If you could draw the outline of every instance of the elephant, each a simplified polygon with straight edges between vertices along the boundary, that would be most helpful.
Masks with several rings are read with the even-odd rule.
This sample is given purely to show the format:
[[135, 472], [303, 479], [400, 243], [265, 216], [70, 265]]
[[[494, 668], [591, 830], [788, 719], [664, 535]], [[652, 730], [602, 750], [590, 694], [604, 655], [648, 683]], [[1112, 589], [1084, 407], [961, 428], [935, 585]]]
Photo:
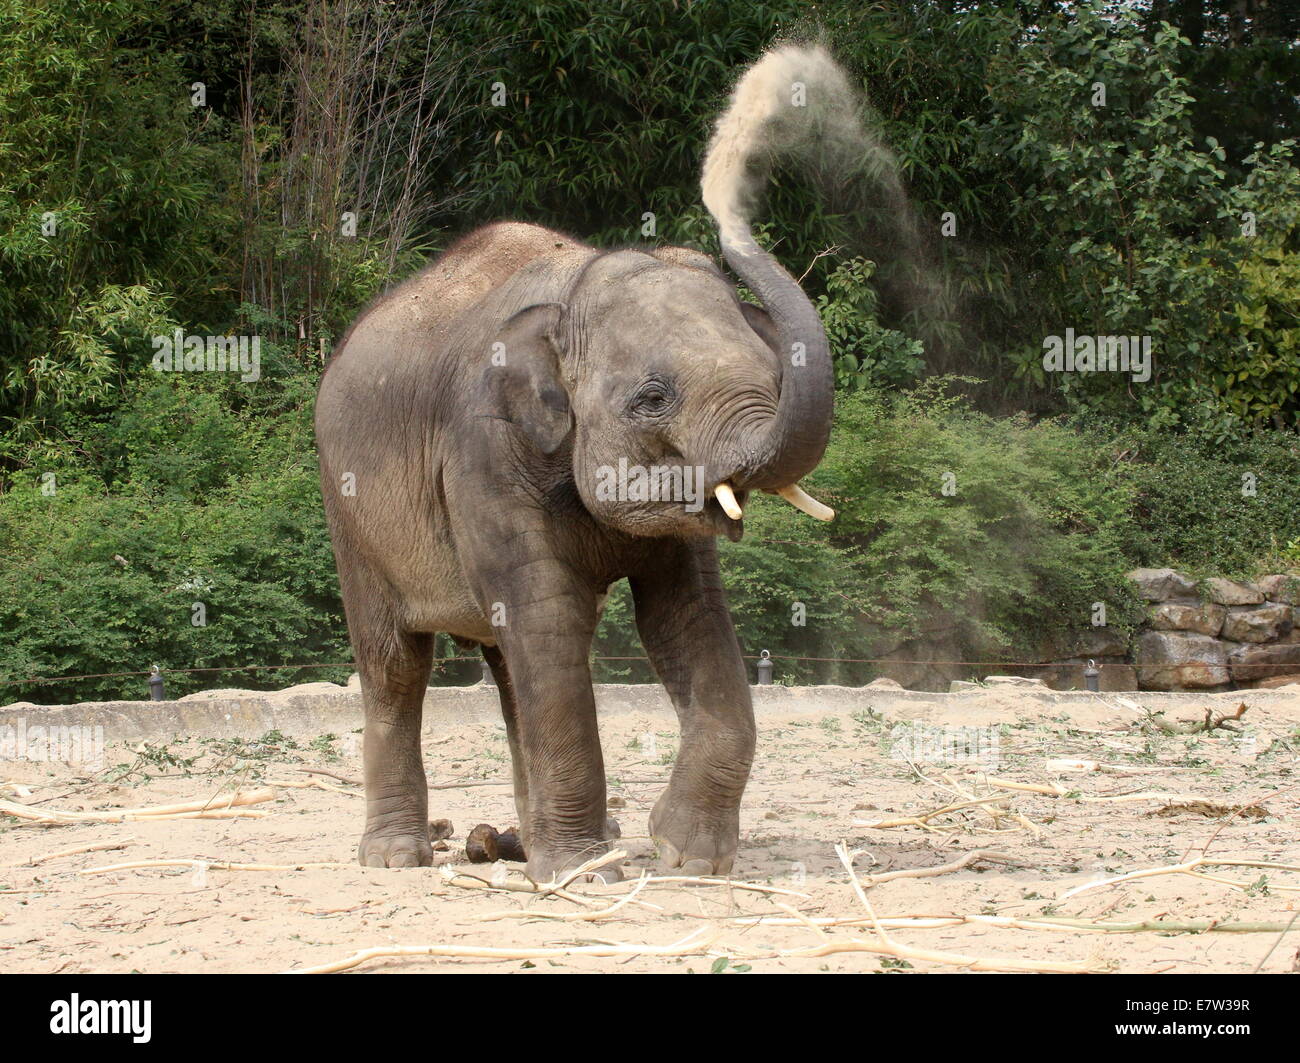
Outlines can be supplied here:
[[514, 794], [529, 877], [546, 882], [608, 849], [605, 776], [588, 659], [600, 607], [611, 584], [628, 579], [639, 636], [680, 720], [680, 749], [665, 789], [654, 804], [648, 826], [663, 865], [686, 875], [729, 874], [739, 844], [739, 809], [755, 754], [756, 728], [748, 678], [719, 577], [716, 536], [739, 540], [750, 494], [768, 490], [822, 520], [831, 514], [798, 484], [822, 458], [831, 429], [834, 374], [827, 339], [814, 306], [791, 275], [735, 221], [718, 225], [723, 258], [762, 306], [740, 300], [737, 287], [707, 255], [683, 247], [597, 249], [559, 231], [524, 222], [496, 221], [463, 237], [428, 267], [366, 308], [341, 339], [320, 384], [315, 415], [323, 498], [364, 702], [365, 826], [357, 856], [364, 866], [410, 867], [432, 863], [420, 738], [422, 706], [437, 632], [481, 649], [497, 685], [512, 759]]

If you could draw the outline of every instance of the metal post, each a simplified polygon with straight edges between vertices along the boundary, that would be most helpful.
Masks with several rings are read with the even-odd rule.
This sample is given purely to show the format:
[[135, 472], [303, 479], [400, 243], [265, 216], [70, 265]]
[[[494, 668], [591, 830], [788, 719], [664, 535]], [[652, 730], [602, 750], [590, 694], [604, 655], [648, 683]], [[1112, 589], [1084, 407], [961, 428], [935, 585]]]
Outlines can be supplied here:
[[1087, 691], [1094, 692], [1099, 692], [1099, 677], [1100, 673], [1096, 665], [1095, 660], [1090, 659], [1087, 666], [1084, 671], [1085, 686]]
[[150, 690], [151, 700], [156, 701], [161, 701], [165, 700], [165, 695], [164, 680], [161, 674], [160, 668], [157, 664], [151, 665], [151, 673], [148, 681]]
[[774, 665], [769, 651], [765, 649], [761, 651], [759, 660], [756, 667], [758, 685], [772, 685]]

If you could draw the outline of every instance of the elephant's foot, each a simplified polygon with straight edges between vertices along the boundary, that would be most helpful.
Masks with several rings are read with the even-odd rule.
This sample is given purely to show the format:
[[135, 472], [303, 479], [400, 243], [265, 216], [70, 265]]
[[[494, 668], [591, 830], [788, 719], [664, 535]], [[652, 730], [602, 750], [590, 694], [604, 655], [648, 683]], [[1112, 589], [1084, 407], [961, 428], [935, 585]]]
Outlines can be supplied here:
[[659, 849], [661, 866], [668, 871], [687, 876], [725, 875], [730, 872], [738, 846], [738, 812], [719, 813], [715, 810], [707, 812], [674, 795], [671, 788], [656, 803], [649, 819], [649, 833]]
[[[590, 860], [597, 854], [610, 848], [604, 841], [591, 845], [580, 851], [530, 850], [526, 868], [527, 876], [539, 884], [547, 884], [565, 876], [569, 872]], [[622, 881], [624, 876], [617, 864], [610, 863], [587, 873], [574, 880], [579, 882], [586, 881], [612, 883]]]
[[358, 850], [358, 859], [361, 866], [372, 867], [405, 868], [433, 865], [433, 852], [427, 832], [397, 833], [367, 829], [361, 840]]

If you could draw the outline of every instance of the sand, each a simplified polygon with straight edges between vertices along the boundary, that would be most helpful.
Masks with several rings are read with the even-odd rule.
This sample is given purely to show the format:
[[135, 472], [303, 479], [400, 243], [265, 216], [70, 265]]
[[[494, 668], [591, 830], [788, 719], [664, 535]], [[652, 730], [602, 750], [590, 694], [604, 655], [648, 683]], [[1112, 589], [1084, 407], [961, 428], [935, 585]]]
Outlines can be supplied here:
[[[0, 972], [277, 972], [331, 963], [366, 947], [430, 945], [553, 951], [530, 958], [412, 957], [371, 959], [357, 971], [622, 972], [957, 971], [959, 966], [917, 958], [903, 961], [859, 950], [800, 956], [800, 950], [881, 942], [870, 926], [804, 926], [782, 904], [811, 920], [863, 918], [865, 912], [834, 849], [842, 840], [855, 850], [867, 897], [879, 917], [986, 916], [1119, 923], [1215, 921], [1287, 924], [1300, 909], [1300, 873], [1244, 867], [1205, 867], [1203, 877], [1164, 874], [1062, 896], [1075, 887], [1198, 855], [1300, 864], [1300, 696], [1252, 706], [1245, 719], [1249, 736], [1142, 734], [1126, 729], [1140, 714], [1109, 697], [1082, 704], [1052, 704], [1008, 692], [888, 707], [884, 716], [839, 708], [760, 714], [759, 757], [744, 803], [735, 880], [793, 891], [775, 895], [729, 887], [649, 883], [630, 904], [600, 920], [553, 919], [610, 905], [657, 865], [645, 822], [678, 747], [671, 717], [636, 710], [602, 718], [602, 741], [629, 882], [574, 886], [590, 903], [452, 885], [447, 868], [522, 884], [521, 866], [466, 864], [464, 837], [480, 821], [502, 828], [515, 823], [504, 730], [493, 722], [460, 724], [424, 737], [431, 783], [490, 782], [430, 791], [430, 818], [450, 818], [456, 831], [431, 869], [363, 869], [353, 862], [364, 813], [358, 787], [325, 778], [340, 790], [276, 786], [310, 779], [304, 766], [360, 777], [358, 734], [245, 739], [162, 738], [111, 745], [99, 773], [55, 763], [0, 761], [0, 781], [26, 787], [0, 795], [27, 805], [88, 811], [197, 800], [270, 785], [278, 791], [261, 818], [30, 826], [0, 814]], [[1120, 972], [1284, 972], [1300, 964], [1300, 920], [1290, 933], [1114, 933], [973, 923], [889, 930], [893, 942], [1002, 965], [1063, 963]], [[1063, 798], [1012, 790], [997, 822], [980, 807], [949, 814], [921, 826], [868, 827], [854, 824], [918, 816], [969, 794], [991, 794], [989, 777], [1066, 788]], [[187, 866], [78, 874], [87, 869], [142, 859], [340, 865], [297, 870], [243, 871]], [[976, 849], [996, 850], [1012, 863], [984, 863], [940, 876], [867, 883], [865, 875], [944, 865]], [[637, 953], [637, 947], [668, 945], [702, 929], [696, 951], [679, 957]], [[603, 957], [565, 951], [603, 941], [629, 946], [625, 954]], [[1047, 763], [1064, 759], [1102, 761], [1109, 771], [1076, 771]], [[29, 862], [68, 849], [113, 843], [117, 848]], [[1080, 799], [1144, 791], [1156, 795], [1122, 803]], [[1237, 704], [1218, 695], [1204, 700], [1219, 713]], [[1257, 805], [1264, 811], [1223, 816], [1223, 810]], [[908, 719], [949, 730], [917, 732]], [[1175, 718], [1199, 719], [1191, 704]]]

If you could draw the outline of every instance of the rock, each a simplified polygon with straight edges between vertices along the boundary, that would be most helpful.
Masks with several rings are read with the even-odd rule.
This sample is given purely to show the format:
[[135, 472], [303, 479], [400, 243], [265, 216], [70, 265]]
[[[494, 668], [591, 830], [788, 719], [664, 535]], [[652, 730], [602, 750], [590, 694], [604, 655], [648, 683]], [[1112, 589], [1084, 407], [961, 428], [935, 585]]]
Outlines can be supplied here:
[[1139, 637], [1135, 652], [1135, 665], [1140, 689], [1171, 690], [1212, 688], [1226, 685], [1230, 679], [1227, 652], [1224, 644], [1208, 636], [1175, 632], [1147, 631]]
[[1172, 598], [1192, 596], [1196, 593], [1195, 581], [1171, 568], [1139, 568], [1127, 573], [1127, 578], [1137, 584], [1138, 595], [1147, 601], [1164, 601]]
[[905, 689], [900, 683], [893, 679], [885, 677], [880, 677], [867, 684], [865, 689], [890, 690], [901, 690]]
[[1257, 689], [1268, 689], [1289, 688], [1293, 686], [1300, 690], [1300, 672], [1297, 672], [1260, 680], [1253, 683], [1253, 687]]
[[1258, 581], [1258, 585], [1269, 601], [1277, 602], [1294, 606], [1300, 604], [1300, 576], [1284, 574], [1267, 575]]
[[1270, 642], [1290, 632], [1292, 627], [1292, 607], [1281, 604], [1267, 604], [1255, 607], [1229, 607], [1222, 631], [1222, 637], [1233, 641], [1257, 643]]
[[1127, 655], [1129, 648], [1129, 637], [1119, 630], [1104, 626], [1097, 626], [1062, 633], [1049, 639], [1042, 656], [1049, 659], [1120, 657]]
[[[1052, 667], [1042, 673], [1043, 682], [1052, 690], [1087, 690], [1084, 672], [1090, 659], [1077, 658], [1053, 662]], [[1105, 692], [1122, 691], [1136, 691], [1138, 687], [1136, 670], [1123, 659], [1096, 660], [1098, 672], [1098, 689]]]
[[1210, 601], [1227, 606], [1235, 606], [1259, 604], [1264, 601], [1264, 594], [1257, 584], [1215, 577], [1205, 581], [1205, 595]]
[[1046, 689], [1046, 685], [1041, 679], [1007, 675], [986, 676], [982, 683], [989, 687], [999, 686], [1004, 687], [1020, 687], [1042, 689]]
[[1050, 689], [1041, 679], [1016, 676], [989, 676], [978, 682], [954, 680], [950, 683], [949, 692], [953, 693], [983, 690], [991, 688], [1005, 688], [1010, 687], [1043, 690]]
[[1242, 645], [1229, 654], [1228, 659], [1233, 679], [1238, 683], [1249, 684], [1293, 671], [1300, 671], [1300, 643], [1275, 643], [1267, 645]]
[[1171, 601], [1159, 603], [1149, 607], [1149, 626], [1155, 630], [1179, 630], [1214, 636], [1220, 633], [1228, 610], [1225, 606], [1193, 600], [1181, 602]]

